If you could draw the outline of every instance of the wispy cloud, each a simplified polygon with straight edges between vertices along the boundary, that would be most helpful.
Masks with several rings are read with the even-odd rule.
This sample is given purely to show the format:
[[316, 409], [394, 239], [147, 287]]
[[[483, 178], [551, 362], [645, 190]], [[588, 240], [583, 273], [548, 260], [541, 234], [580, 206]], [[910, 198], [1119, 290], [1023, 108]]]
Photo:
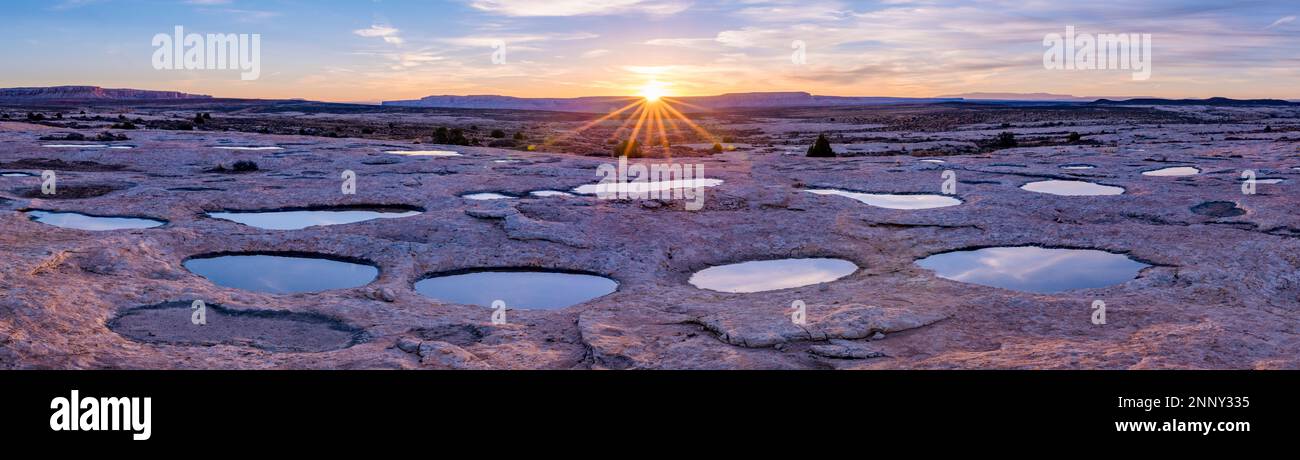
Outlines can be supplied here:
[[381, 38], [384, 42], [395, 45], [401, 45], [405, 41], [399, 36], [400, 30], [390, 26], [376, 24], [366, 29], [353, 30], [354, 34], [362, 37], [375, 38]]
[[509, 16], [569, 16], [608, 15], [630, 13], [658, 15], [671, 15], [682, 11], [690, 7], [692, 3], [681, 0], [609, 0], [599, 1], [577, 0], [471, 0], [469, 3], [471, 7], [484, 11]]
[[1297, 16], [1292, 15], [1284, 17], [1278, 19], [1265, 28], [1270, 29], [1286, 24], [1293, 22], [1297, 19]]

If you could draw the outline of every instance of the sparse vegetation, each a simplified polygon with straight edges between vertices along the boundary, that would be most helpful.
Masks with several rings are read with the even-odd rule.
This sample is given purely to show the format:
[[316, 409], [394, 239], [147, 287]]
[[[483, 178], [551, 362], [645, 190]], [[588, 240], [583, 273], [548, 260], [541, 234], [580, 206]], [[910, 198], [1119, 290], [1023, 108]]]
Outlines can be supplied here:
[[119, 141], [130, 140], [127, 136], [123, 134], [114, 134], [110, 132], [106, 131], [96, 136], [95, 140], [97, 141], [106, 142]]
[[518, 141], [522, 141], [526, 140], [526, 138], [525, 134], [521, 131], [520, 132], [516, 132], [513, 137], [514, 140]]
[[994, 148], [1013, 148], [1017, 146], [1018, 142], [1014, 134], [1010, 132], [1002, 132], [993, 139], [992, 144]]
[[723, 146], [719, 143], [715, 142], [711, 149], [712, 152], [716, 154], [717, 153], [722, 153], [724, 149], [723, 150]]
[[1067, 137], [1067, 141], [1070, 143], [1076, 143], [1080, 142], [1082, 138], [1079, 132], [1071, 132]]
[[835, 157], [836, 155], [832, 148], [828, 139], [824, 133], [819, 135], [812, 146], [807, 151], [807, 157]]
[[459, 128], [449, 129], [445, 127], [438, 127], [435, 131], [433, 137], [434, 144], [453, 145], [459, 145], [464, 146], [473, 145], [472, 141], [466, 137], [463, 130]]
[[490, 137], [497, 139], [502, 139], [506, 137], [506, 133], [502, 130], [498, 129], [494, 129], [490, 134]]
[[640, 144], [633, 140], [622, 140], [613, 148], [613, 156], [641, 157], [642, 155]]
[[134, 123], [130, 121], [125, 121], [111, 125], [111, 129], [116, 129], [131, 130], [138, 129], [138, 126]]

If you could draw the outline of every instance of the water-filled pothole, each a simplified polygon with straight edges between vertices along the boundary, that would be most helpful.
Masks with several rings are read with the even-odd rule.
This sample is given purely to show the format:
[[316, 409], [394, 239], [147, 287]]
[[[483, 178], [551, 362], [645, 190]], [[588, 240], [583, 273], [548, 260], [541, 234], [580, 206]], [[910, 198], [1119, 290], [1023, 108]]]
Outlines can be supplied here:
[[1219, 218], [1241, 216], [1247, 212], [1243, 209], [1239, 208], [1235, 202], [1227, 201], [1209, 201], [1194, 206], [1189, 209], [1196, 214]]
[[962, 282], [1034, 293], [1054, 293], [1073, 289], [1094, 288], [1120, 284], [1136, 278], [1140, 271], [1150, 265], [1136, 261], [1124, 255], [1099, 250], [1046, 248], [1034, 246], [1015, 246], [1011, 247], [992, 247], [973, 250], [962, 250], [931, 255], [916, 262], [918, 266], [934, 271], [938, 277]]
[[1124, 193], [1125, 189], [1121, 187], [1103, 185], [1085, 181], [1061, 180], [1047, 180], [1024, 184], [1020, 188], [1029, 191], [1064, 196], [1092, 196], [1119, 195]]
[[1088, 164], [1065, 164], [1060, 166], [1061, 169], [1072, 170], [1082, 170], [1095, 169], [1096, 166]]
[[251, 151], [261, 151], [280, 150], [284, 150], [284, 147], [272, 146], [215, 146], [212, 148], [226, 150]]
[[183, 264], [186, 269], [208, 279], [218, 285], [240, 289], [280, 294], [299, 293], [351, 288], [366, 285], [377, 278], [379, 271], [376, 266], [327, 255], [294, 253], [239, 253], [195, 256], [186, 260]]
[[244, 310], [227, 308], [217, 304], [204, 304], [204, 324], [196, 325], [192, 322], [196, 310], [192, 302], [177, 301], [128, 309], [107, 323], [107, 327], [114, 332], [137, 342], [187, 346], [205, 346], [226, 345], [252, 347], [274, 352], [321, 352], [346, 348], [360, 342], [362, 337], [361, 330], [338, 320], [317, 314], [266, 310]]
[[5, 171], [0, 173], [0, 177], [33, 177], [36, 175], [31, 173], [19, 172], [13, 172]]
[[723, 184], [723, 179], [677, 179], [665, 181], [647, 182], [613, 182], [582, 185], [573, 189], [571, 193], [590, 195], [606, 193], [611, 194], [633, 194], [658, 192], [701, 187], [713, 187]]
[[412, 151], [391, 150], [383, 152], [385, 153], [408, 156], [434, 157], [450, 157], [461, 156], [463, 155], [455, 151], [439, 150], [416, 150]]
[[97, 216], [73, 212], [66, 212], [35, 210], [26, 212], [32, 220], [43, 223], [60, 227], [93, 231], [102, 231], [126, 229], [138, 229], [151, 228], [166, 225], [165, 221], [147, 218], [119, 216]]
[[619, 284], [611, 279], [593, 274], [564, 271], [544, 271], [532, 269], [512, 269], [504, 268], [462, 271], [435, 275], [416, 282], [414, 287], [421, 294], [447, 303], [469, 304], [491, 307], [494, 301], [501, 300], [511, 309], [558, 309], [585, 302], [614, 292]]
[[480, 192], [476, 193], [472, 193], [461, 195], [462, 198], [478, 201], [490, 200], [509, 199], [516, 198], [512, 196], [493, 192]]
[[83, 149], [96, 148], [121, 149], [129, 149], [133, 148], [132, 146], [103, 144], [46, 144], [41, 147], [50, 148], [79, 148]]
[[938, 208], [959, 205], [962, 201], [951, 196], [927, 194], [879, 194], [856, 192], [833, 189], [811, 189], [806, 192], [822, 195], [835, 195], [850, 198], [872, 206], [890, 209], [898, 209], [913, 210]]
[[859, 268], [856, 264], [842, 259], [822, 258], [804, 258], [751, 261], [707, 268], [692, 275], [688, 282], [698, 288], [731, 293], [752, 293], [799, 287], [828, 282], [842, 278], [856, 272]]
[[350, 206], [346, 207], [322, 207], [259, 211], [231, 211], [207, 212], [207, 216], [264, 229], [279, 230], [297, 230], [315, 226], [324, 226], [354, 223], [378, 219], [410, 217], [421, 214], [421, 210], [412, 207], [400, 206]]
[[529, 195], [537, 197], [558, 197], [575, 196], [571, 193], [562, 191], [552, 190], [537, 190], [535, 191], [530, 191]]
[[1166, 177], [1189, 176], [1199, 174], [1200, 170], [1194, 167], [1169, 167], [1165, 168], [1141, 172], [1145, 176]]

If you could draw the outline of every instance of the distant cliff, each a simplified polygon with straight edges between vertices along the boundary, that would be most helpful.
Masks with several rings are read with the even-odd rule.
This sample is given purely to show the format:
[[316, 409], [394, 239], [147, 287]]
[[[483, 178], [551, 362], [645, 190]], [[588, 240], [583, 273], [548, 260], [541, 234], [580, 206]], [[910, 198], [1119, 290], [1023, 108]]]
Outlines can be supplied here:
[[112, 89], [93, 86], [56, 86], [49, 87], [0, 88], [0, 100], [168, 100], [191, 99], [210, 99], [212, 96], [191, 94], [173, 91], [157, 91], [133, 89]]
[[[960, 101], [960, 98], [923, 98], [818, 96], [803, 92], [762, 92], [758, 93], [735, 93], [712, 96], [682, 97], [669, 97], [670, 102], [681, 102], [673, 106], [682, 112], [736, 108], [812, 107], [945, 102]], [[459, 96], [440, 95], [424, 97], [418, 100], [384, 101], [381, 105], [408, 107], [535, 110], [575, 112], [608, 112], [622, 107], [640, 98], [623, 96], [605, 96], [570, 98], [523, 98], [494, 95], [481, 95]]]

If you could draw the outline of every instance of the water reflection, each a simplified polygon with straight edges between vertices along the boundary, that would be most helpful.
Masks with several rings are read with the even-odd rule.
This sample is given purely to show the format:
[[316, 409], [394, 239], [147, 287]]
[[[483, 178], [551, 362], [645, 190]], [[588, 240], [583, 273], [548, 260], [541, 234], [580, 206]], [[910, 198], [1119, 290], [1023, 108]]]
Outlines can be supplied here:
[[60, 227], [94, 231], [104, 231], [126, 229], [136, 229], [151, 228], [165, 225], [166, 222], [158, 220], [145, 218], [95, 216], [72, 212], [59, 212], [34, 210], [27, 212], [32, 220], [43, 223]]
[[1061, 180], [1047, 180], [1024, 184], [1021, 188], [1028, 191], [1065, 196], [1092, 196], [1119, 195], [1124, 193], [1125, 189], [1121, 187], [1109, 186], [1083, 181]]
[[1053, 293], [1072, 289], [1093, 288], [1120, 284], [1135, 278], [1141, 270], [1150, 266], [1123, 255], [1096, 250], [1060, 249], [1026, 246], [1022, 247], [998, 247], [943, 253], [930, 256], [915, 262], [921, 267], [935, 271], [939, 277], [969, 283], [1035, 293]]
[[614, 292], [619, 284], [608, 278], [587, 274], [522, 270], [489, 270], [433, 277], [416, 282], [415, 289], [421, 294], [444, 302], [485, 306], [490, 307], [495, 300], [503, 300], [509, 309], [558, 309], [581, 303]]
[[376, 279], [379, 271], [374, 266], [313, 257], [266, 255], [222, 255], [187, 259], [183, 265], [188, 270], [206, 278], [218, 285], [246, 290], [281, 294], [313, 292], [362, 286]]
[[912, 210], [938, 208], [959, 205], [962, 201], [953, 197], [941, 195], [917, 194], [876, 194], [855, 192], [833, 189], [811, 189], [806, 192], [822, 195], [836, 195], [850, 198], [864, 203], [873, 206], [891, 209], [901, 209]]
[[712, 267], [697, 272], [689, 279], [689, 283], [699, 288], [732, 293], [751, 293], [799, 287], [832, 281], [854, 273], [859, 267], [846, 260], [826, 258], [807, 258], [755, 261]]
[[421, 211], [380, 208], [373, 209], [328, 209], [273, 211], [227, 211], [206, 213], [210, 217], [227, 220], [259, 228], [277, 230], [296, 230], [314, 226], [324, 226], [354, 223], [377, 219], [410, 217], [421, 214]]

